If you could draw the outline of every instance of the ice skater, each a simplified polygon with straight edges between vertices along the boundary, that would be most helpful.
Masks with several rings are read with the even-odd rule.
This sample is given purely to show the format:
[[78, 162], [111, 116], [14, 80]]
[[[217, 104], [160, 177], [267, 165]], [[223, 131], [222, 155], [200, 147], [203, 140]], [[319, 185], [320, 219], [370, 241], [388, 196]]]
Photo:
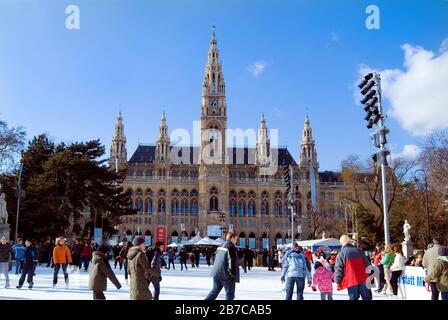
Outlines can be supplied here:
[[37, 266], [38, 260], [38, 253], [31, 240], [25, 240], [25, 247], [23, 257], [23, 266], [21, 276], [18, 284], [16, 287], [17, 289], [21, 289], [27, 276], [27, 281], [29, 285], [28, 288], [31, 289], [33, 288], [33, 280], [35, 269], [36, 264]]

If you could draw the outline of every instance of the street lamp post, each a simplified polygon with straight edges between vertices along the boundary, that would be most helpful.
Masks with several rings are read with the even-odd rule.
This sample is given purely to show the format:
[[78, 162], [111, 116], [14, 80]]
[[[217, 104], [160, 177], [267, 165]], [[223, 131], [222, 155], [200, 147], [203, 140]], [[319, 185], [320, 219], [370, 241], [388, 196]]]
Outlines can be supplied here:
[[[432, 242], [431, 241], [431, 234], [430, 219], [429, 206], [428, 187], [427, 176], [426, 171], [422, 169], [419, 169], [415, 171], [415, 173], [420, 172], [422, 172], [424, 176], [425, 194], [425, 205], [427, 229], [428, 243]], [[418, 181], [418, 179], [416, 177], [414, 181]]]
[[267, 233], [268, 241], [268, 251], [270, 248], [270, 238], [269, 233], [271, 225], [270, 222], [266, 222], [265, 225]]
[[222, 211], [220, 214], [220, 216], [219, 220], [221, 224], [221, 229], [222, 239], [225, 239], [225, 233], [224, 235], [225, 229], [226, 216], [225, 212]]

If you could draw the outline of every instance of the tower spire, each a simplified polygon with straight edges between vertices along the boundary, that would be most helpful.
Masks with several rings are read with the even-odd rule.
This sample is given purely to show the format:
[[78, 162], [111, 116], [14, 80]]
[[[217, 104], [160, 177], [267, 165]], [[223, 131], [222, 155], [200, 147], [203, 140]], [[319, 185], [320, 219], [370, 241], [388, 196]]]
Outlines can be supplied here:
[[311, 162], [317, 169], [318, 167], [317, 154], [315, 146], [315, 142], [312, 135], [312, 130], [309, 118], [307, 114], [305, 117], [303, 130], [302, 135], [301, 144], [301, 148], [300, 161], [301, 165], [308, 166]]
[[164, 111], [163, 110], [160, 123], [158, 136], [156, 142], [156, 161], [161, 162], [165, 162], [169, 161], [169, 144], [170, 142], [168, 134], [168, 130], [166, 122], [166, 115]]
[[127, 164], [127, 160], [126, 137], [125, 138], [123, 120], [122, 116], [121, 111], [119, 111], [117, 117], [116, 121], [114, 134], [112, 138], [112, 142], [110, 152], [109, 164], [111, 168], [116, 169], [120, 169]]
[[269, 142], [268, 136], [265, 118], [264, 119], [264, 114], [262, 113], [259, 126], [257, 139], [256, 158], [257, 164], [261, 165], [263, 164], [267, 164], [269, 160], [268, 158], [269, 156], [270, 140]]

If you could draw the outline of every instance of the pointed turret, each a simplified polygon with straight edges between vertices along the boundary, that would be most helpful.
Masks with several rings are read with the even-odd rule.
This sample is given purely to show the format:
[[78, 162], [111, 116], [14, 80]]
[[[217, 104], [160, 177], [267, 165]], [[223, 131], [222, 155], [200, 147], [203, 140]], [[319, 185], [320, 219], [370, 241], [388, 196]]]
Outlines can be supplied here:
[[159, 131], [156, 142], [156, 161], [159, 162], [169, 162], [169, 153], [170, 155], [169, 146], [170, 142], [168, 134], [168, 130], [166, 122], [166, 116], [164, 111], [162, 114], [159, 130]]
[[270, 161], [269, 160], [268, 158], [270, 154], [269, 155], [270, 142], [268, 138], [268, 136], [265, 118], [264, 119], [264, 114], [262, 114], [260, 121], [258, 132], [257, 141], [256, 156], [257, 164], [262, 165], [262, 164], [266, 164]]
[[119, 170], [126, 166], [127, 162], [126, 138], [124, 134], [124, 128], [122, 115], [120, 110], [117, 116], [115, 127], [115, 131], [113, 136], [111, 145], [109, 163], [110, 167], [116, 170]]
[[213, 29], [210, 41], [210, 46], [208, 52], [208, 60], [207, 64], [205, 68], [205, 73], [203, 83], [203, 96], [213, 94], [211, 95], [222, 96], [225, 94], [225, 84], [220, 61], [219, 56], [219, 51], [217, 47], [217, 43], [214, 26], [213, 25]]
[[309, 118], [307, 114], [304, 121], [303, 133], [302, 131], [301, 147], [300, 160], [300, 164], [308, 166], [310, 162], [311, 163], [318, 168], [317, 154], [315, 146], [315, 142], [312, 136], [312, 130]]

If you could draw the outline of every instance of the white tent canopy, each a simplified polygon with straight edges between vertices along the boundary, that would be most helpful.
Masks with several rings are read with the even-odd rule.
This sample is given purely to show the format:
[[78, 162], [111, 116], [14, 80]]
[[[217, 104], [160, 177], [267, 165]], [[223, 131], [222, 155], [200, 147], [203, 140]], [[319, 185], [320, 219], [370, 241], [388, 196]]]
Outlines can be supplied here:
[[175, 243], [171, 243], [171, 244], [166, 247], [177, 247], [179, 246]]
[[208, 237], [205, 237], [199, 241], [194, 244], [196, 245], [218, 245], [215, 241]]
[[221, 238], [217, 238], [219, 239], [214, 240], [214, 243], [221, 246], [221, 245], [225, 243], [225, 241]]
[[[340, 248], [341, 246], [339, 239], [331, 238], [326, 238], [324, 239], [309, 240], [301, 241], [296, 241], [300, 246], [310, 248], [314, 251], [319, 247], [336, 247]], [[286, 245], [287, 248], [289, 248], [293, 245], [291, 243]]]
[[195, 236], [195, 237], [191, 239], [186, 241], [182, 241], [181, 244], [184, 245], [194, 245], [201, 240], [201, 237], [198, 235]]

